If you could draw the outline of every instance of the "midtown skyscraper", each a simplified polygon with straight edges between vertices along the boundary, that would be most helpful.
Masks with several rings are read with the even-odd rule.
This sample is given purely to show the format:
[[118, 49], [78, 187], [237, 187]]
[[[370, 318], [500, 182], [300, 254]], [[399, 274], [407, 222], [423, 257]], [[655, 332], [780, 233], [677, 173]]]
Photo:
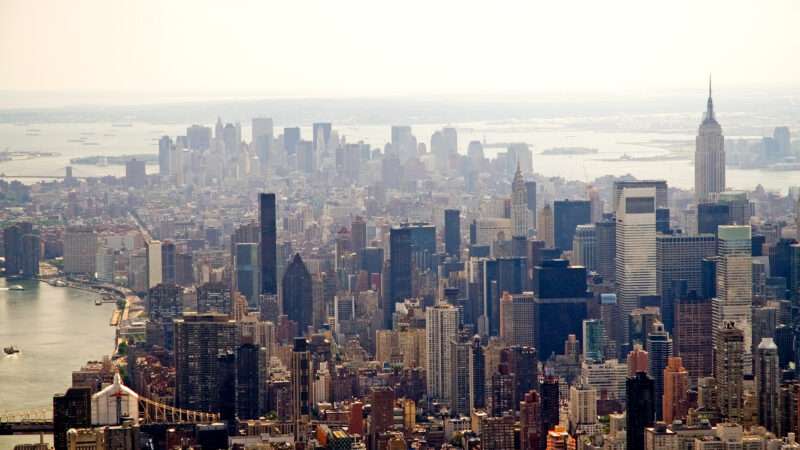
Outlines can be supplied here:
[[277, 294], [277, 239], [276, 216], [276, 198], [274, 193], [261, 193], [259, 197], [260, 241], [261, 287], [261, 294], [266, 294], [273, 295]]
[[518, 163], [512, 184], [511, 214], [513, 230], [513, 236], [527, 236], [530, 221], [531, 217], [528, 208], [527, 189], [521, 171]]
[[716, 200], [716, 196], [725, 190], [725, 162], [724, 139], [721, 127], [715, 117], [711, 89], [711, 82], [709, 79], [709, 96], [707, 102], [707, 109], [696, 138], [695, 163], [694, 167], [695, 179], [695, 196], [698, 203]]

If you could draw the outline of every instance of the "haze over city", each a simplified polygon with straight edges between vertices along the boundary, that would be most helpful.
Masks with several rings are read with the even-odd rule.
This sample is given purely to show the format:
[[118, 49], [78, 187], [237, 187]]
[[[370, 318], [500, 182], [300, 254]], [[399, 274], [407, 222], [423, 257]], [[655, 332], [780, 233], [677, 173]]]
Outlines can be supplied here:
[[40, 1], [0, 0], [0, 411], [0, 449], [29, 450], [800, 450], [800, 77], [799, 6], [794, 2], [380, 2]]

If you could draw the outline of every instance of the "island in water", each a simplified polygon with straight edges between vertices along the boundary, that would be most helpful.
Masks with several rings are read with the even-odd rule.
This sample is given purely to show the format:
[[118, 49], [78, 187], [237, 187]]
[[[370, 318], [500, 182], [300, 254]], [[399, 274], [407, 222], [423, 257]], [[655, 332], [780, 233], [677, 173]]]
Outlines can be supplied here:
[[147, 164], [156, 164], [158, 161], [158, 155], [154, 154], [135, 154], [131, 155], [121, 155], [113, 156], [99, 155], [74, 158], [70, 159], [70, 163], [78, 165], [123, 165], [127, 162], [134, 159], [136, 160], [143, 161]]

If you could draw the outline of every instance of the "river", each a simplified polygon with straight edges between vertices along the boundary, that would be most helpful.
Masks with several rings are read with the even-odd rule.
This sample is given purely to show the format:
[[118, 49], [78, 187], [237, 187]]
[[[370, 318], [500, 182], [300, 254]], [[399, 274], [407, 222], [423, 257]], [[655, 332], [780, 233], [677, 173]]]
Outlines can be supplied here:
[[[20, 349], [20, 353], [10, 356], [0, 353], [0, 412], [51, 408], [53, 394], [64, 392], [71, 385], [71, 371], [79, 369], [87, 360], [98, 360], [113, 350], [115, 331], [108, 323], [115, 304], [94, 305], [99, 296], [90, 292], [66, 287], [55, 287], [35, 281], [8, 281], [0, 277], [0, 346], [5, 347], [12, 345]], [[0, 435], [0, 449], [19, 442], [38, 442], [38, 437], [30, 436], [7, 437]], [[26, 289], [22, 291], [7, 290], [9, 285], [21, 284]]]

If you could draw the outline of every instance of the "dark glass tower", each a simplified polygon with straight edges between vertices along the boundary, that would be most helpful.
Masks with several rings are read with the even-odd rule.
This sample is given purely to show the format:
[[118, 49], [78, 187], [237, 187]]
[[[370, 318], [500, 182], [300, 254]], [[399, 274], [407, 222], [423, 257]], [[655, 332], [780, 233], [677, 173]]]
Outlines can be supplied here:
[[626, 441], [628, 450], [644, 450], [644, 429], [653, 425], [655, 414], [655, 382], [645, 372], [638, 372], [635, 376], [627, 379], [626, 384], [626, 403], [627, 407], [626, 416]]
[[412, 282], [414, 269], [423, 270], [431, 267], [432, 257], [436, 252], [436, 234], [434, 225], [422, 223], [406, 224], [390, 229], [390, 263], [389, 295], [385, 296], [384, 313], [384, 325], [389, 328], [395, 304], [413, 296], [413, 289]]
[[589, 201], [574, 201], [564, 200], [554, 202], [554, 236], [555, 246], [563, 251], [572, 250], [573, 240], [574, 235], [577, 225], [587, 224], [591, 223], [591, 206]]
[[460, 254], [460, 241], [461, 237], [460, 230], [460, 211], [455, 209], [447, 209], [444, 211], [445, 241], [445, 251], [448, 255], [459, 258]]
[[702, 203], [698, 205], [698, 229], [698, 233], [703, 234], [709, 233], [716, 235], [718, 226], [730, 224], [729, 205], [718, 203]]
[[500, 302], [503, 292], [514, 294], [522, 293], [526, 287], [527, 275], [527, 258], [501, 258], [484, 261], [484, 280], [483, 285], [484, 291], [483, 295], [484, 305], [483, 309], [488, 321], [488, 331], [491, 336], [498, 336], [500, 327]]
[[282, 290], [283, 298], [283, 312], [291, 320], [297, 322], [299, 334], [304, 334], [308, 326], [312, 324], [313, 310], [313, 302], [312, 281], [311, 276], [307, 268], [299, 254], [295, 255], [287, 268], [283, 278]]
[[[559, 424], [560, 418], [559, 381], [557, 377], [550, 376], [545, 378], [540, 387], [541, 403], [541, 436], [546, 436], [549, 430], [551, 430], [554, 426]], [[544, 450], [546, 447], [546, 439], [541, 439], [539, 450]]]
[[262, 193], [259, 197], [260, 234], [261, 270], [261, 293], [271, 295], [277, 294], [277, 251], [276, 247], [277, 241], [276, 216], [276, 198], [274, 193]]
[[554, 353], [558, 354], [562, 352], [564, 342], [570, 334], [574, 334], [578, 339], [582, 340], [582, 322], [587, 316], [587, 299], [586, 268], [569, 266], [567, 260], [545, 260], [541, 265], [534, 268], [534, 334], [536, 342], [536, 346], [540, 360], [546, 360]]

